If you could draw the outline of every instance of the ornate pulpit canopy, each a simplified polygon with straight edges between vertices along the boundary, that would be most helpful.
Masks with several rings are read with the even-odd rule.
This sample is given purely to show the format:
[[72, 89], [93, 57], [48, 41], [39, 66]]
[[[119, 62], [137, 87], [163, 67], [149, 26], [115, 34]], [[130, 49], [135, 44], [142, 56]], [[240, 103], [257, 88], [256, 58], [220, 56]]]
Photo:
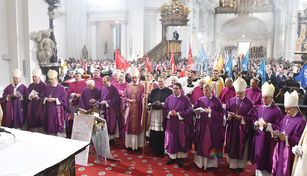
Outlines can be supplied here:
[[188, 18], [188, 16], [190, 12], [189, 8], [185, 6], [180, 2], [178, 0], [174, 0], [169, 4], [163, 4], [160, 9], [161, 15], [161, 22], [163, 26], [187, 26]]

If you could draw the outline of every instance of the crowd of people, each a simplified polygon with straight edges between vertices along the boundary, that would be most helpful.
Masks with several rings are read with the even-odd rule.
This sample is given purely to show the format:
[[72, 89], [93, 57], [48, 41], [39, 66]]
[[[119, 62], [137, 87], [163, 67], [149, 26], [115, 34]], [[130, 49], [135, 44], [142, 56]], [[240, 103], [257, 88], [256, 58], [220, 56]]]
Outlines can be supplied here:
[[[255, 175], [304, 175], [307, 171], [303, 166], [306, 165], [307, 140], [306, 133], [306, 120], [298, 107], [299, 97], [297, 91], [285, 92], [284, 97], [285, 113], [274, 103], [275, 87], [279, 87], [283, 81], [296, 81], [292, 79], [299, 70], [299, 65], [287, 63], [277, 64], [275, 60], [270, 60], [267, 65], [267, 82], [263, 84], [255, 72], [261, 62], [253, 61], [248, 72], [239, 72], [239, 67], [234, 67], [233, 79], [227, 76], [224, 71], [212, 69], [208, 75], [199, 73], [193, 69], [187, 70], [185, 59], [179, 62], [175, 72], [165, 63], [156, 63], [151, 73], [142, 68], [143, 63], [130, 63], [131, 67], [126, 70], [116, 70], [114, 64], [110, 61], [101, 62], [97, 61], [89, 61], [85, 64], [70, 58], [67, 62], [68, 68], [66, 76], [60, 82], [70, 81], [67, 85], [67, 90], [59, 83], [57, 70], [48, 70], [48, 84], [41, 80], [42, 72], [38, 67], [32, 71], [33, 81], [27, 88], [21, 81], [21, 72], [17, 69], [12, 72], [13, 83], [6, 87], [3, 94], [3, 102], [2, 106], [4, 113], [2, 124], [4, 126], [54, 135], [70, 137], [72, 128], [74, 115], [79, 108], [87, 110], [95, 107], [101, 109], [102, 114], [107, 123], [109, 139], [112, 144], [116, 138], [124, 139], [127, 150], [139, 151], [144, 145], [145, 135], [149, 137], [149, 145], [155, 155], [163, 158], [165, 154], [169, 156], [168, 165], [176, 163], [181, 167], [193, 145], [195, 150], [194, 163], [205, 170], [218, 167], [218, 159], [226, 157], [230, 169], [240, 171], [244, 169], [249, 160], [253, 163], [256, 171]], [[91, 75], [84, 78], [84, 74]]]

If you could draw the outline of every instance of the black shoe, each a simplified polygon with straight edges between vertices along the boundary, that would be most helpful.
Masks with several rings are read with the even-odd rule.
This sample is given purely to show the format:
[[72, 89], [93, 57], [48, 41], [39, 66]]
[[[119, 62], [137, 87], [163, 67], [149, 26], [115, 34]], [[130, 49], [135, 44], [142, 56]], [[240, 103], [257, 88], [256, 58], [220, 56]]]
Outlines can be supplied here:
[[179, 161], [181, 162], [178, 162], [178, 166], [179, 168], [183, 167], [183, 161]]
[[239, 168], [235, 170], [239, 173], [240, 173], [244, 171], [244, 169], [243, 168]]
[[162, 158], [164, 158], [164, 153], [157, 153], [156, 156]]
[[170, 165], [176, 162], [176, 160], [174, 159], [169, 159], [166, 164], [169, 165]]
[[109, 144], [110, 146], [114, 144], [115, 142], [113, 139], [109, 141]]

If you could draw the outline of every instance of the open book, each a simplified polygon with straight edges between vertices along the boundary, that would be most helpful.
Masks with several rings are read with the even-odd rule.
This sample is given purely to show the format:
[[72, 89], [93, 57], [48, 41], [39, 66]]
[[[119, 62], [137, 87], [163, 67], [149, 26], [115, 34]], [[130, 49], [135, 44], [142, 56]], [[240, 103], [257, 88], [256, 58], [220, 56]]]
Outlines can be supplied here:
[[205, 112], [205, 109], [201, 107], [197, 108], [193, 110], [196, 111]]
[[161, 101], [158, 100], [152, 103], [148, 103], [147, 107], [148, 106], [151, 106]]

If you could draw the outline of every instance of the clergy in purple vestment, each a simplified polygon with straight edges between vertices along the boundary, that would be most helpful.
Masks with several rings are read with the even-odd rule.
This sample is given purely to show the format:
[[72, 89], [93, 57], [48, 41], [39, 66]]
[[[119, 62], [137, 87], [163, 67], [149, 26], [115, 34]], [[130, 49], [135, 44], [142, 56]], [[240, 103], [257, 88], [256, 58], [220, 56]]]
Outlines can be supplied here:
[[226, 78], [225, 82], [226, 86], [226, 87], [223, 88], [220, 95], [219, 99], [220, 99], [222, 104], [226, 105], [229, 101], [232, 98], [236, 96], [236, 94], [235, 90], [233, 86], [233, 80], [230, 78]]
[[64, 121], [67, 120], [70, 112], [69, 104], [67, 100], [67, 94], [65, 89], [62, 85], [58, 84], [57, 75], [59, 74], [54, 70], [49, 70], [47, 74], [51, 85], [47, 85], [46, 89], [43, 94], [43, 99], [45, 119], [44, 120], [44, 126], [45, 132], [49, 133], [50, 134], [59, 135], [63, 132], [65, 127], [64, 125]]
[[95, 81], [95, 86], [99, 88], [101, 88], [103, 86], [102, 79], [100, 76], [100, 70], [96, 69], [93, 73], [93, 78], [90, 79]]
[[191, 108], [191, 104], [189, 98], [181, 93], [182, 87], [180, 83], [174, 83], [173, 90], [173, 94], [171, 95], [165, 100], [165, 104], [163, 106], [163, 127], [165, 130], [165, 142], [164, 146], [167, 154], [168, 154], [170, 159], [168, 160], [167, 165], [173, 164], [177, 161], [179, 167], [183, 167], [183, 158], [187, 158], [189, 149], [190, 150], [192, 146], [193, 120], [193, 112]]
[[103, 76], [103, 82], [104, 86], [101, 89], [101, 100], [102, 108], [104, 112], [104, 118], [106, 119], [108, 130], [109, 140], [113, 140], [115, 138], [119, 138], [119, 137], [123, 138], [125, 133], [124, 124], [124, 117], [122, 117], [120, 110], [121, 107], [120, 102], [120, 97], [118, 92], [116, 88], [113, 84], [110, 83], [110, 79], [109, 76], [105, 76], [104, 78]]
[[126, 88], [128, 84], [125, 80], [125, 76], [124, 74], [120, 74], [119, 77], [119, 82], [115, 83], [114, 85], [117, 89], [119, 93], [121, 102], [120, 105], [121, 103], [121, 111], [122, 117], [124, 117], [125, 107], [126, 107], [124, 101], [124, 93]]
[[111, 84], [113, 84], [114, 86], [114, 84], [119, 82], [118, 78], [119, 74], [117, 70], [114, 70], [113, 73], [112, 77], [110, 79]]
[[221, 103], [219, 99], [212, 94], [212, 86], [209, 84], [207, 84], [203, 87], [205, 96], [199, 98], [195, 106], [194, 105], [194, 110], [196, 114], [195, 131], [195, 150], [194, 163], [200, 168], [204, 168], [205, 171], [208, 168], [218, 168], [218, 157], [222, 157], [223, 155], [223, 108]]
[[298, 95], [296, 91], [295, 91], [290, 94], [287, 91], [284, 96], [284, 100], [285, 112], [287, 113], [283, 119], [279, 124], [276, 131], [272, 131], [272, 135], [277, 141], [274, 150], [273, 155], [272, 176], [290, 176], [295, 155], [291, 152], [291, 148], [298, 144], [299, 141], [306, 125], [306, 121], [303, 115], [298, 108]]
[[100, 101], [101, 93], [101, 89], [95, 86], [95, 81], [93, 80], [87, 80], [86, 85], [87, 83], [87, 87], [83, 89], [82, 93], [81, 94], [81, 98], [80, 96], [78, 107], [82, 109], [87, 110], [94, 108], [94, 104]]
[[70, 117], [71, 115], [71, 119], [65, 122], [66, 128], [66, 134], [69, 138], [71, 136], [73, 123], [74, 115], [77, 111], [80, 97], [83, 90], [87, 86], [85, 81], [81, 80], [81, 73], [77, 71], [76, 71], [74, 75], [75, 81], [69, 84], [67, 91], [68, 99], [70, 106], [71, 112]]
[[191, 94], [190, 101], [191, 99], [191, 104], [195, 105], [197, 102], [199, 98], [204, 96], [203, 86], [205, 85], [205, 80], [201, 79], [199, 82], [199, 86], [195, 87]]
[[24, 124], [25, 118], [24, 120], [26, 109], [26, 91], [27, 87], [23, 84], [21, 82], [21, 76], [22, 74], [20, 70], [16, 69], [12, 72], [13, 79], [13, 83], [7, 86], [4, 90], [3, 95], [3, 99], [5, 100], [4, 105], [3, 113], [2, 126], [4, 126], [12, 128], [22, 128]]
[[120, 95], [120, 96], [124, 96], [123, 95], [125, 91], [125, 89], [128, 84], [125, 80], [125, 77], [122, 73], [120, 76], [119, 74], [119, 81], [114, 84], [113, 84], [117, 89]]
[[144, 131], [142, 125], [143, 106], [143, 101], [145, 89], [144, 85], [140, 84], [139, 81], [139, 77], [140, 75], [138, 69], [134, 67], [132, 67], [130, 71], [131, 79], [131, 83], [128, 84], [125, 90], [124, 96], [125, 94], [124, 102], [127, 106], [125, 113], [125, 121], [126, 129], [125, 142], [126, 148], [134, 150], [138, 150], [139, 147], [143, 147], [144, 146], [143, 141], [144, 143]]
[[226, 107], [226, 115], [227, 119], [226, 126], [226, 135], [225, 148], [224, 150], [226, 154], [226, 159], [229, 164], [229, 168], [236, 169], [241, 172], [245, 167], [248, 160], [250, 148], [252, 137], [251, 133], [252, 125], [252, 121], [255, 117], [255, 111], [252, 102], [244, 95], [246, 95], [245, 91], [247, 86], [246, 82], [240, 77], [234, 82], [234, 86], [236, 91], [236, 97], [231, 98], [228, 103]]
[[257, 108], [257, 115], [254, 121], [254, 129], [255, 129], [252, 148], [252, 153], [251, 160], [254, 164], [256, 172], [255, 176], [270, 176], [272, 169], [272, 160], [273, 152], [275, 145], [275, 140], [271, 136], [270, 130], [276, 130], [279, 123], [282, 119], [283, 115], [281, 111], [278, 106], [273, 103], [273, 97], [275, 89], [273, 85], [266, 82], [262, 87], [262, 99], [264, 104]]
[[246, 94], [247, 98], [249, 98], [252, 102], [254, 106], [256, 109], [263, 104], [262, 103], [261, 89], [259, 89], [258, 84], [259, 84], [259, 80], [255, 77], [251, 79], [250, 84], [251, 87], [246, 90]]
[[38, 68], [36, 68], [32, 71], [32, 75], [33, 83], [30, 84], [27, 90], [27, 95], [28, 103], [27, 114], [28, 128], [32, 130], [32, 132], [39, 132], [44, 133], [43, 126], [44, 113], [43, 108], [43, 94], [46, 88], [46, 83], [41, 80], [42, 71]]

